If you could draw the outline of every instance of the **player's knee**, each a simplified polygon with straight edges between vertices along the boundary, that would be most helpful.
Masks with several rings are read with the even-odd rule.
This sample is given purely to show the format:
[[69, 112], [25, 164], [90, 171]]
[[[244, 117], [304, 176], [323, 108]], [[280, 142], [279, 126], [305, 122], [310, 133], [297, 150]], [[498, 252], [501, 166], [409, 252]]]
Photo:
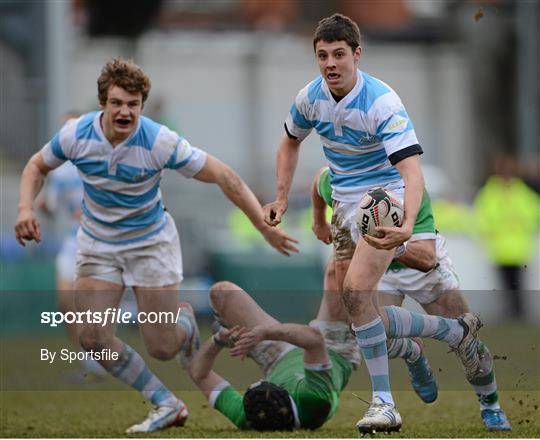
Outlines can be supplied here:
[[112, 336], [105, 332], [100, 331], [95, 329], [84, 329], [79, 336], [79, 343], [84, 350], [88, 351], [92, 350], [96, 351], [100, 351], [109, 347], [112, 341]]
[[178, 351], [179, 347], [175, 347], [171, 345], [166, 345], [160, 344], [156, 346], [148, 347], [148, 354], [152, 357], [158, 360], [165, 361], [172, 359]]
[[471, 311], [468, 305], [460, 291], [456, 289], [451, 290], [447, 290], [437, 299], [432, 303], [426, 305], [425, 309], [428, 313], [452, 318], [456, 318]]
[[223, 305], [226, 300], [227, 296], [233, 291], [238, 291], [239, 287], [233, 283], [228, 281], [221, 281], [216, 283], [211, 287], [210, 292], [210, 298], [212, 305], [215, 310], [219, 310]]
[[359, 310], [363, 310], [366, 305], [372, 301], [372, 295], [366, 292], [361, 291], [356, 288], [349, 283], [345, 283], [343, 287], [342, 298], [346, 308], [351, 313]]
[[342, 295], [342, 299], [345, 306], [348, 311], [350, 312], [356, 308], [355, 306], [357, 302], [356, 294], [352, 288], [344, 285], [343, 288]]
[[212, 295], [212, 293], [216, 294], [225, 293], [235, 290], [238, 290], [239, 288], [237, 285], [231, 282], [227, 281], [220, 281], [213, 284], [210, 290]]

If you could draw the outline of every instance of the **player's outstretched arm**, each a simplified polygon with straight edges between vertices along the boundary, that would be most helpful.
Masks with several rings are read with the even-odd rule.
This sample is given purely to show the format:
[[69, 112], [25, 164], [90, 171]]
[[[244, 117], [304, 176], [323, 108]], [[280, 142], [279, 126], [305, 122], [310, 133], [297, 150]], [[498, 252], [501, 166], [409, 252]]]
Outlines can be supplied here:
[[230, 352], [232, 356], [239, 356], [244, 357], [260, 342], [264, 340], [269, 340], [284, 341], [304, 349], [305, 350], [304, 359], [306, 363], [315, 364], [328, 364], [329, 360], [324, 339], [319, 330], [305, 325], [290, 323], [277, 323], [279, 324], [254, 326], [252, 329], [241, 332], [234, 346]]
[[300, 140], [290, 138], [285, 132], [278, 147], [276, 171], [277, 185], [276, 200], [264, 206], [264, 221], [271, 226], [276, 226], [281, 222], [281, 218], [287, 209], [288, 205], [288, 196], [297, 164], [299, 154]]
[[401, 228], [403, 232], [408, 234], [406, 239], [410, 238], [421, 203], [425, 184], [420, 162], [420, 155], [413, 155], [397, 163], [395, 166], [403, 178], [405, 186], [404, 199], [404, 216]]
[[222, 382], [224, 379], [212, 370], [216, 358], [220, 352], [220, 348], [213, 342], [212, 337], [203, 343], [189, 365], [188, 372], [191, 379], [202, 392], [208, 398], [212, 390], [214, 390], [218, 384]]
[[327, 168], [323, 168], [318, 171], [313, 180], [311, 188], [311, 197], [313, 217], [312, 231], [319, 240], [326, 244], [331, 244], [332, 240], [330, 226], [326, 219], [326, 211], [327, 207], [326, 203], [319, 193], [318, 186], [321, 173]]
[[33, 208], [33, 204], [43, 185], [45, 177], [51, 169], [46, 165], [40, 151], [32, 156], [24, 168], [21, 176], [20, 191], [17, 220], [15, 226], [15, 232], [16, 238], [21, 245], [25, 246], [24, 240], [30, 241], [34, 240], [38, 243], [41, 239], [41, 234], [39, 222]]
[[213, 371], [213, 367], [220, 352], [223, 347], [232, 345], [232, 338], [239, 334], [241, 330], [239, 326], [228, 329], [222, 328], [220, 332], [205, 341], [197, 352], [189, 365], [188, 372], [192, 380], [203, 393], [208, 399], [211, 393], [224, 380], [220, 375]]
[[264, 221], [262, 208], [256, 197], [239, 175], [228, 166], [213, 156], [208, 155], [205, 165], [193, 178], [204, 182], [217, 184], [228, 198], [238, 207], [242, 210], [267, 241], [271, 245], [278, 251], [283, 254], [288, 256], [292, 252], [298, 252], [298, 249], [293, 244], [299, 242], [281, 230], [268, 226]]

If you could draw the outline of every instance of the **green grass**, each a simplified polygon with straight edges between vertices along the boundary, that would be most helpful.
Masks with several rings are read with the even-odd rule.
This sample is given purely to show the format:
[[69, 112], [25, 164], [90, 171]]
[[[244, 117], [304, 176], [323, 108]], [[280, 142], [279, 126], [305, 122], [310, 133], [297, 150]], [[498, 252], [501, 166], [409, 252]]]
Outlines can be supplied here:
[[[39, 360], [39, 348], [57, 349], [68, 346], [61, 332], [49, 334], [2, 336], [0, 348], [1, 354], [0, 437], [122, 437], [127, 426], [142, 421], [150, 407], [137, 392], [130, 391], [113, 379], [79, 385], [67, 385], [62, 379], [66, 369], [78, 368], [64, 363], [48, 364]], [[392, 383], [396, 401], [404, 422], [402, 431], [392, 437], [439, 437], [540, 438], [540, 360], [537, 353], [540, 348], [538, 327], [522, 325], [507, 325], [482, 329], [482, 337], [496, 357], [496, 370], [502, 403], [515, 429], [509, 433], [488, 433], [484, 428], [474, 393], [470, 389], [453, 354], [447, 354], [444, 344], [429, 342], [427, 350], [431, 363], [439, 379], [440, 391], [438, 400], [433, 405], [424, 405], [410, 389], [405, 369], [400, 361], [391, 362]], [[334, 418], [316, 431], [279, 432], [267, 434], [251, 431], [239, 431], [226, 419], [208, 406], [201, 393], [195, 390], [180, 367], [173, 362], [162, 363], [149, 359], [149, 365], [168, 386], [188, 404], [190, 415], [185, 427], [171, 429], [147, 436], [158, 437], [321, 437], [334, 438], [357, 437], [354, 425], [366, 409], [366, 404], [355, 398], [352, 392], [366, 399], [370, 398], [369, 381], [363, 365], [353, 375], [348, 387], [343, 393], [340, 407]], [[251, 361], [232, 360], [223, 352], [216, 369], [240, 389], [261, 377]], [[144, 355], [144, 351], [137, 333], [128, 329], [121, 336]]]
[[[91, 392], [2, 392], [1, 428], [0, 435], [4, 437], [121, 437], [128, 426], [141, 420], [149, 408], [136, 392], [109, 391]], [[437, 402], [431, 405], [422, 404], [413, 392], [399, 391], [396, 396], [404, 422], [402, 431], [392, 437], [433, 437], [450, 438], [457, 437], [502, 438], [515, 437], [536, 438], [540, 436], [539, 410], [534, 408], [532, 401], [538, 406], [538, 398], [527, 398], [525, 392], [508, 392], [503, 394], [503, 403], [515, 429], [510, 433], [489, 433], [484, 429], [474, 397], [470, 392], [442, 392]], [[317, 437], [340, 438], [357, 436], [353, 425], [367, 407], [349, 392], [345, 391], [340, 407], [335, 417], [317, 431], [280, 432], [267, 434], [251, 431], [239, 431], [225, 418], [209, 407], [200, 393], [194, 391], [182, 392], [183, 399], [189, 404], [190, 416], [184, 428], [173, 428], [146, 436], [155, 437]]]

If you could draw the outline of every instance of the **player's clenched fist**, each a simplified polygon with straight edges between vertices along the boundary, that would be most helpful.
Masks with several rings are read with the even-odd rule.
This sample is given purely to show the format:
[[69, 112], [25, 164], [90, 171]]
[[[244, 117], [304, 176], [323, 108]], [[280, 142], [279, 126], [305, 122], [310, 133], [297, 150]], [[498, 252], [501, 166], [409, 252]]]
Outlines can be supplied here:
[[332, 243], [332, 238], [330, 224], [326, 222], [314, 222], [312, 226], [312, 230], [315, 235], [317, 239], [328, 245]]
[[287, 209], [287, 202], [277, 200], [268, 204], [263, 207], [264, 219], [267, 224], [271, 226], [276, 226], [281, 222], [281, 218]]
[[18, 242], [23, 246], [25, 246], [25, 240], [28, 241], [34, 240], [37, 242], [41, 242], [41, 236], [40, 227], [39, 223], [35, 214], [31, 208], [21, 208], [18, 213], [17, 220], [15, 226], [15, 235]]

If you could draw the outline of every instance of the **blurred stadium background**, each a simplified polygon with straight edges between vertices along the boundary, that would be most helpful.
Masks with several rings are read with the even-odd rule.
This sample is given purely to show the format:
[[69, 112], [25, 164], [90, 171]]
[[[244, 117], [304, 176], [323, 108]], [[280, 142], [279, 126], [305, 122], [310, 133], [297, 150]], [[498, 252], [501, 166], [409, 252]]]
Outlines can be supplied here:
[[[54, 289], [52, 264], [63, 226], [42, 217], [45, 240], [39, 245], [24, 249], [16, 244], [11, 231], [16, 217], [19, 175], [26, 160], [58, 130], [61, 116], [70, 111], [89, 111], [97, 108], [96, 79], [105, 60], [117, 55], [134, 58], [150, 76], [153, 86], [144, 113], [174, 128], [193, 143], [231, 164], [265, 204], [273, 199], [275, 188], [275, 152], [285, 117], [297, 91], [318, 74], [311, 45], [311, 35], [318, 19], [339, 10], [357, 20], [364, 36], [364, 51], [359, 67], [391, 84], [399, 93], [412, 118], [425, 153], [423, 159], [428, 187], [436, 204], [439, 227], [445, 235], [464, 290], [490, 291], [503, 289], [475, 230], [472, 207], [475, 195], [490, 173], [492, 160], [502, 154], [517, 162], [516, 172], [539, 190], [539, 7], [536, 1], [304, 1], [223, 0], [217, 1], [139, 1], [135, 3], [94, 1], [0, 1], [0, 54], [1, 58], [0, 143], [2, 174], [1, 246], [2, 290]], [[166, 174], [163, 184], [165, 203], [179, 225], [185, 262], [186, 290], [204, 288], [212, 279], [233, 278], [251, 289], [308, 289], [320, 287], [320, 269], [329, 251], [317, 243], [309, 228], [309, 187], [313, 173], [325, 163], [317, 136], [313, 134], [303, 146], [285, 227], [302, 240], [300, 256], [283, 259], [250, 233], [217, 189]], [[496, 299], [485, 302], [484, 294], [469, 297], [473, 306], [489, 319], [504, 318], [504, 304]], [[538, 250], [524, 271], [526, 290], [540, 290]], [[540, 321], [539, 300], [524, 307], [527, 320]], [[510, 219], [500, 228], [520, 229]], [[539, 249], [538, 235], [531, 237]]]
[[[106, 60], [115, 56], [133, 57], [152, 79], [152, 89], [144, 113], [178, 131], [190, 141], [234, 167], [265, 204], [273, 199], [275, 188], [275, 155], [284, 120], [297, 91], [318, 74], [310, 39], [318, 19], [338, 11], [358, 21], [364, 40], [360, 68], [390, 84], [400, 95], [413, 121], [425, 153], [423, 159], [428, 188], [435, 203], [436, 216], [470, 304], [489, 324], [507, 321], [507, 294], [476, 230], [475, 196], [493, 170], [493, 160], [502, 157], [538, 195], [540, 184], [539, 126], [540, 116], [540, 10], [539, 1], [377, 0], [218, 0], [147, 0], [107, 2], [103, 0], [41, 1], [0, 0], [0, 157], [1, 177], [0, 242], [2, 332], [16, 349], [18, 336], [39, 329], [38, 312], [54, 309], [54, 260], [62, 235], [63, 223], [41, 216], [44, 242], [21, 248], [13, 237], [20, 173], [25, 162], [58, 130], [61, 116], [71, 111], [87, 112], [97, 108], [96, 78]], [[314, 172], [325, 163], [317, 136], [313, 135], [304, 143], [284, 228], [301, 240], [301, 253], [288, 259], [277, 254], [255, 235], [216, 188], [183, 179], [171, 172], [164, 176], [163, 191], [166, 206], [176, 220], [181, 237], [186, 281], [182, 287], [202, 316], [209, 313], [206, 290], [214, 280], [231, 279], [254, 293], [278, 318], [305, 321], [312, 317], [319, 297], [312, 294], [322, 287], [322, 268], [330, 252], [311, 235], [309, 217], [309, 187]], [[536, 253], [523, 264], [523, 313], [509, 328], [529, 336], [532, 346], [539, 347], [540, 295], [538, 219], [532, 237]], [[512, 231], [521, 227], [502, 214], [500, 227]], [[534, 370], [532, 388], [538, 390], [538, 369]], [[529, 207], [539, 216], [539, 203]], [[538, 365], [537, 354], [530, 365]]]

